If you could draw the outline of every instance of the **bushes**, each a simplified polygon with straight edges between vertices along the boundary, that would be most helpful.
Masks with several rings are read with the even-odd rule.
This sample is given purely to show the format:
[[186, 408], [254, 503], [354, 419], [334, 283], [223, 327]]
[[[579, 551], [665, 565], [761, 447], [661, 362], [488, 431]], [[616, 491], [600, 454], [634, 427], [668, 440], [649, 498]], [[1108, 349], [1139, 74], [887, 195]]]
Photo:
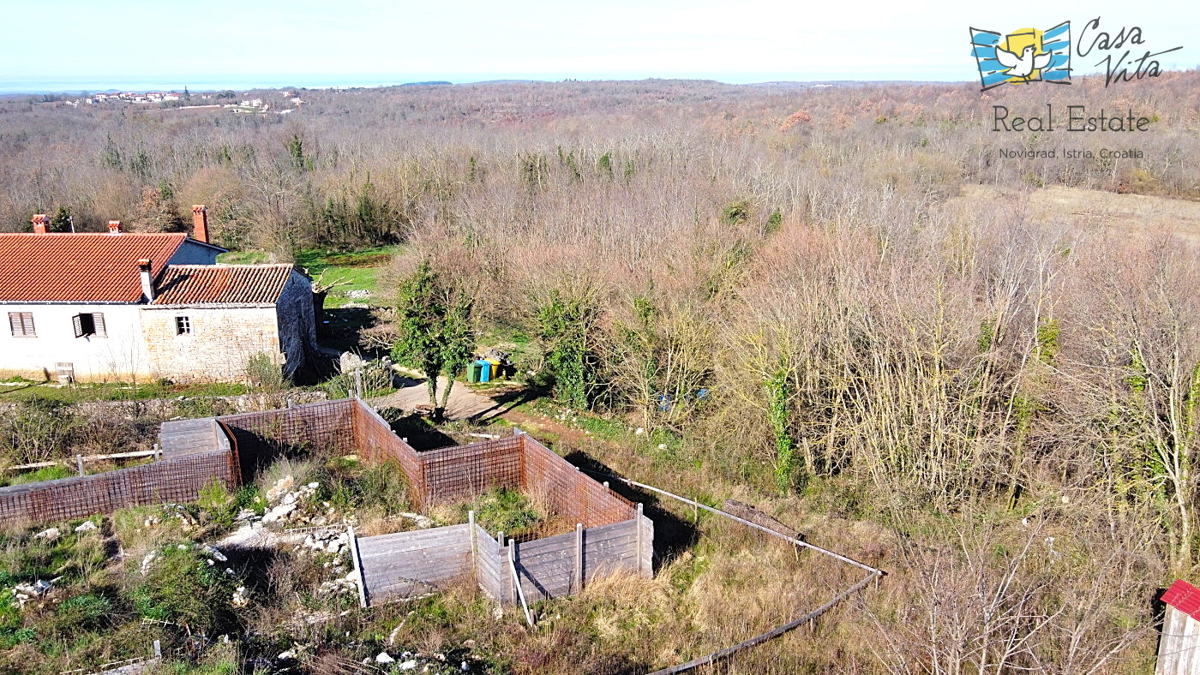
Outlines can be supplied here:
[[556, 399], [567, 405], [581, 409], [588, 409], [607, 391], [607, 384], [600, 376], [601, 361], [598, 353], [600, 308], [596, 297], [589, 291], [575, 297], [569, 297], [555, 289], [538, 308], [537, 319], [539, 333], [545, 352], [545, 362], [554, 379], [553, 391]]
[[270, 355], [260, 352], [249, 357], [246, 366], [246, 377], [253, 386], [266, 393], [278, 393], [287, 387], [288, 383], [282, 372], [282, 368], [273, 361]]
[[34, 397], [17, 404], [15, 413], [0, 421], [0, 450], [15, 464], [44, 462], [54, 457], [64, 456], [61, 449], [70, 445], [73, 438], [85, 424], [83, 419], [69, 406], [63, 402]]
[[231, 598], [238, 585], [237, 580], [224, 572], [222, 567], [209, 565], [206, 557], [191, 543], [164, 546], [156, 551], [156, 557], [149, 563], [144, 582], [133, 587], [130, 594], [136, 613], [140, 617], [183, 624], [195, 631], [216, 635], [231, 627], [233, 619]]
[[503, 531], [506, 537], [518, 536], [523, 533], [534, 530], [548, 515], [540, 511], [525, 494], [518, 490], [501, 487], [492, 489], [480, 495], [460, 509], [460, 518], [462, 522], [467, 521], [467, 511], [475, 510], [475, 522], [485, 530], [491, 533]]
[[145, 442], [145, 434], [148, 427], [142, 420], [129, 421], [104, 415], [86, 415], [68, 402], [37, 396], [13, 403], [13, 410], [0, 412], [0, 464], [8, 463], [14, 465], [43, 462], [54, 459], [69, 458], [75, 455], [111, 452], [116, 447], [131, 449]]

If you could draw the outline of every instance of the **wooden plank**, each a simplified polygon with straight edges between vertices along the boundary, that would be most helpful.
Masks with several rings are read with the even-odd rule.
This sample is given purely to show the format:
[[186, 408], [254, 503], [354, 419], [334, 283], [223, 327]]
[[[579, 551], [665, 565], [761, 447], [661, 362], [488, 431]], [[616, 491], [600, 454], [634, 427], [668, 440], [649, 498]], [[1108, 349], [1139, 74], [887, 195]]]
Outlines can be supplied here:
[[380, 555], [393, 555], [424, 548], [466, 542], [469, 533], [465, 524], [445, 527], [411, 531], [360, 539], [360, 549], [364, 558], [374, 557]]
[[382, 564], [373, 564], [365, 563], [364, 571], [368, 579], [374, 579], [383, 576], [393, 576], [397, 575], [418, 579], [441, 577], [445, 570], [458, 570], [459, 574], [463, 568], [469, 568], [469, 553], [465, 551], [448, 550], [443, 552], [428, 554], [415, 559], [401, 560], [389, 560]]
[[642, 558], [639, 564], [639, 569], [643, 577], [647, 579], [653, 579], [653, 557], [654, 525], [652, 520], [644, 516], [641, 519], [641, 526], [644, 530], [643, 541], [643, 547], [641, 552]]
[[515, 582], [516, 593], [519, 599], [527, 621], [531, 628], [535, 625], [525, 597], [520, 578], [515, 566], [515, 559], [517, 547], [515, 541], [510, 538], [508, 547], [509, 553], [508, 561], [511, 577]]
[[451, 547], [459, 547], [465, 550], [470, 550], [470, 542], [467, 531], [462, 528], [456, 531], [439, 533], [435, 536], [423, 537], [415, 537], [407, 539], [396, 539], [380, 542], [371, 542], [365, 545], [360, 543], [364, 557], [375, 557], [379, 555], [394, 557], [409, 553], [415, 553], [425, 549]]
[[582, 591], [583, 573], [583, 562], [584, 552], [583, 545], [584, 537], [583, 528], [581, 523], [577, 523], [575, 532], [574, 561], [573, 559], [574, 567], [572, 584], [575, 592]]
[[366, 582], [364, 578], [361, 561], [359, 555], [357, 540], [355, 536], [353, 526], [348, 526], [348, 541], [352, 559], [352, 568], [355, 576], [360, 608], [367, 608]]

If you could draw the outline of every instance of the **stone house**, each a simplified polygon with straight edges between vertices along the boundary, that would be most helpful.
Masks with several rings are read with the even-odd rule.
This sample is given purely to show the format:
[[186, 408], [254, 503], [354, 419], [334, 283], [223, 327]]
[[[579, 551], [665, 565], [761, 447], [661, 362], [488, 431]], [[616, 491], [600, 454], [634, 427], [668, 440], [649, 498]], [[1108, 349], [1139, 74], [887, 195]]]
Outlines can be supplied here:
[[215, 260], [224, 249], [207, 243], [206, 211], [198, 206], [194, 210], [196, 239], [181, 233], [124, 233], [117, 221], [110, 222], [108, 233], [47, 233], [45, 216], [35, 216], [33, 234], [0, 234], [0, 312], [8, 321], [0, 330], [0, 377], [89, 381], [127, 381], [165, 378], [177, 382], [245, 380], [247, 360], [263, 352], [290, 378], [317, 349], [311, 281], [291, 265], [220, 265]]

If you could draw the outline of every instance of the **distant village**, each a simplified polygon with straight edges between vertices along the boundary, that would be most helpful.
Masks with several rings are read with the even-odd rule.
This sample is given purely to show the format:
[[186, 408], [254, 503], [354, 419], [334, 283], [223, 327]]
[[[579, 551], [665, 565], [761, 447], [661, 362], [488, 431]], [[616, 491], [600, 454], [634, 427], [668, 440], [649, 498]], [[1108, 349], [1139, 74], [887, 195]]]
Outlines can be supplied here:
[[217, 102], [237, 96], [232, 92], [189, 94], [176, 92], [151, 91], [153, 92], [123, 92], [97, 93], [74, 99], [47, 100], [46, 102], [72, 106], [91, 105], [133, 104], [138, 105], [159, 104], [181, 109], [223, 108], [236, 113], [265, 113], [288, 114], [305, 103], [296, 92], [288, 91], [281, 92], [285, 103], [272, 111], [272, 103], [259, 98], [223, 103]]

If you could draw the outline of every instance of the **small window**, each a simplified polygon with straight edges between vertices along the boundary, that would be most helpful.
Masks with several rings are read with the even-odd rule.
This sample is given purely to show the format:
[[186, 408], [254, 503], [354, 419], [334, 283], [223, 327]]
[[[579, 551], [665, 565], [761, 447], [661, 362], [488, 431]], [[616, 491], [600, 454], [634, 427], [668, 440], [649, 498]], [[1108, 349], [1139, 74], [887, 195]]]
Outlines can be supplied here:
[[11, 333], [15, 337], [36, 337], [36, 332], [33, 317], [31, 312], [10, 312], [9, 317]]
[[176, 335], [187, 335], [192, 333], [192, 328], [189, 316], [175, 316]]
[[89, 313], [87, 314], [80, 314], [73, 317], [73, 325], [76, 338], [85, 337], [106, 337], [106, 330], [103, 313]]

